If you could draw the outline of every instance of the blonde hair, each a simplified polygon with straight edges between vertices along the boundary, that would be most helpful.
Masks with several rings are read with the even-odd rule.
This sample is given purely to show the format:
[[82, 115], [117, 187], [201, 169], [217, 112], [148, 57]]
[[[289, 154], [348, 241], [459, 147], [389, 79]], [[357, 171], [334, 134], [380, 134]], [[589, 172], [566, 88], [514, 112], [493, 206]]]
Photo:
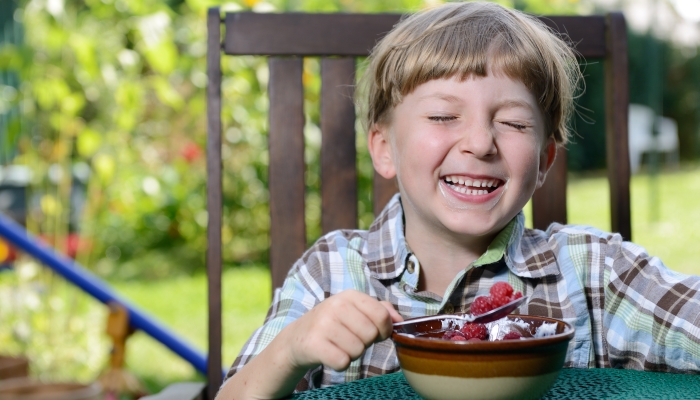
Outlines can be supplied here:
[[364, 120], [366, 127], [389, 122], [393, 108], [418, 86], [430, 80], [457, 76], [464, 80], [472, 75], [486, 76], [489, 70], [501, 71], [511, 78], [519, 80], [534, 94], [545, 117], [547, 137], [552, 137], [560, 145], [566, 144], [569, 136], [568, 120], [573, 111], [573, 100], [581, 76], [575, 53], [569, 45], [535, 17], [491, 3], [468, 2], [464, 3], [450, 3], [411, 15], [401, 21], [373, 48], [365, 75], [365, 90], [369, 100]]

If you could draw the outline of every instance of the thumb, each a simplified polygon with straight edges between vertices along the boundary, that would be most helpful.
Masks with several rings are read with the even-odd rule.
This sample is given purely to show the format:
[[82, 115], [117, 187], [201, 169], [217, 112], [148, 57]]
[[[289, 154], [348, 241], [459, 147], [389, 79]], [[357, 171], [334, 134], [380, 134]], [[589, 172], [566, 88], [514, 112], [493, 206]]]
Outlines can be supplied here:
[[392, 304], [386, 301], [381, 301], [380, 304], [385, 307], [388, 311], [390, 315], [392, 322], [393, 323], [400, 322], [404, 320], [402, 316], [395, 310]]

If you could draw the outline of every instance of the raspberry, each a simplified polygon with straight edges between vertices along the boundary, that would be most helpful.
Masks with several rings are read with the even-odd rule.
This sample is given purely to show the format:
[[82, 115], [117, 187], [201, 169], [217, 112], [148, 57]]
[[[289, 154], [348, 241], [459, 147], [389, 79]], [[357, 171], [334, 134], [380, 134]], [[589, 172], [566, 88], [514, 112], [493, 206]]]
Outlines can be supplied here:
[[502, 306], [506, 304], [511, 301], [510, 297], [500, 296], [491, 296], [491, 301], [494, 308], [496, 308]]
[[450, 338], [451, 341], [465, 341], [468, 340], [464, 337], [460, 335], [455, 335]]
[[517, 292], [511, 297], [511, 301], [518, 299], [523, 297], [523, 294], [521, 292]]
[[[447, 330], [443, 335], [442, 339], [449, 340], [466, 340], [461, 332], [453, 330]], [[458, 339], [454, 339], [454, 337], [458, 337]]]
[[513, 289], [511, 285], [506, 282], [496, 282], [490, 289], [490, 295], [492, 304], [494, 308], [499, 307], [506, 304], [511, 301], [511, 298], [513, 294]]
[[480, 296], [475, 298], [473, 302], [470, 307], [470, 313], [475, 316], [483, 314], [493, 309], [494, 307], [489, 296]]
[[488, 332], [486, 327], [484, 324], [476, 323], [467, 323], [459, 330], [465, 335], [463, 336], [467, 339], [477, 338], [483, 340], [488, 338]]
[[505, 335], [504, 336], [502, 340], [517, 340], [521, 338], [522, 338], [522, 336], [519, 332], [515, 331], [510, 331], [512, 332], [509, 332]]
[[490, 288], [490, 292], [491, 297], [505, 297], [510, 298], [513, 293], [513, 288], [509, 283], [505, 282], [497, 282]]

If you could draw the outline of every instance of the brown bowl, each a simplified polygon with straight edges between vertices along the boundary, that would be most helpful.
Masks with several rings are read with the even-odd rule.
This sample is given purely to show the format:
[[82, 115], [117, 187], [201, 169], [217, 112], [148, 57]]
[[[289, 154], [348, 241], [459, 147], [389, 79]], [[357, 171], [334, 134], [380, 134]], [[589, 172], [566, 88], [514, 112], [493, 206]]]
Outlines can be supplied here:
[[[512, 315], [488, 326], [493, 336], [493, 324], [498, 325], [501, 334], [510, 330], [518, 330], [524, 339], [513, 340], [472, 342], [442, 340], [442, 336], [447, 327], [460, 324], [453, 319], [446, 318], [396, 327], [392, 335], [401, 368], [409, 384], [418, 394], [427, 399], [538, 399], [553, 385], [563, 365], [569, 341], [573, 338], [574, 330], [571, 325], [563, 321], [545, 317], [524, 315]], [[534, 337], [539, 327], [546, 323], [553, 331], [546, 337]]]

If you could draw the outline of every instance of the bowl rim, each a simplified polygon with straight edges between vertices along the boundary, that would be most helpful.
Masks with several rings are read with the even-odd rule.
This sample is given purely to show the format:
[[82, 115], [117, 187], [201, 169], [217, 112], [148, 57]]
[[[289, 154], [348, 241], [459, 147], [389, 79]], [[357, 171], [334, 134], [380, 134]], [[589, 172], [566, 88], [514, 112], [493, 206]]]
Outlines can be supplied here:
[[525, 340], [481, 341], [476, 342], [462, 341], [454, 341], [431, 338], [417, 337], [410, 334], [398, 332], [395, 328], [390, 336], [396, 347], [406, 347], [423, 350], [446, 352], [470, 352], [485, 353], [502, 352], [525, 351], [559, 345], [563, 342], [566, 343], [574, 337], [575, 329], [570, 323], [559, 319], [533, 315], [528, 315], [512, 314], [505, 317], [511, 319], [522, 319], [539, 320], [543, 322], [551, 323], [555, 322], [564, 324], [565, 328], [564, 332], [541, 338], [529, 338]]

